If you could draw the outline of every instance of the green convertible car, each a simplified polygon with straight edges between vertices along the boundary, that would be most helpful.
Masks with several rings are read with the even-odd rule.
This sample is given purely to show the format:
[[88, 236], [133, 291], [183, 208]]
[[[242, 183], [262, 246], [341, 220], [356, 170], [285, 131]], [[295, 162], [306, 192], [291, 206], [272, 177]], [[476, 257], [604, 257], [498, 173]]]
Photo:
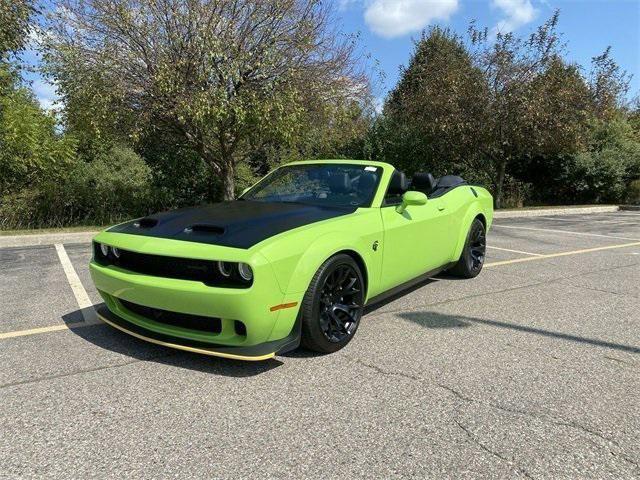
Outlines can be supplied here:
[[95, 236], [91, 275], [106, 304], [97, 310], [103, 321], [131, 335], [158, 344], [189, 351], [237, 359], [262, 360], [302, 346], [321, 352], [333, 352], [345, 346], [357, 332], [364, 307], [443, 270], [460, 277], [472, 278], [482, 270], [486, 245], [485, 235], [493, 219], [492, 197], [485, 188], [469, 185], [461, 177], [445, 176], [436, 181], [430, 173], [418, 173], [410, 180], [390, 164], [370, 161], [323, 160], [292, 163], [275, 169], [236, 200], [156, 214], [111, 227]]

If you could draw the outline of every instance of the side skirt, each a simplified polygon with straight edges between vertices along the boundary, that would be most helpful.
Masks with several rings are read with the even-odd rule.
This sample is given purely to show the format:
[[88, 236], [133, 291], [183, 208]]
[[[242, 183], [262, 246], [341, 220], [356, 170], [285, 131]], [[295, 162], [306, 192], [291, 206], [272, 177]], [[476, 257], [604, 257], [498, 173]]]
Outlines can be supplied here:
[[369, 307], [376, 304], [383, 302], [389, 298], [404, 292], [414, 286], [421, 283], [430, 278], [454, 266], [456, 262], [452, 262], [438, 268], [422, 274], [410, 280], [390, 289], [371, 298], [366, 302], [365, 307]]

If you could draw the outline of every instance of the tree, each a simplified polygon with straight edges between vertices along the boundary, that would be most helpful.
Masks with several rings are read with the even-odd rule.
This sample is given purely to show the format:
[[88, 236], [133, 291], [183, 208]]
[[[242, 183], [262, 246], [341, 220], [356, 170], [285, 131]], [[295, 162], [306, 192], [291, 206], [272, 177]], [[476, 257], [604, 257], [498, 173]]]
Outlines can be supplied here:
[[329, 103], [337, 99], [359, 99], [367, 89], [365, 78], [358, 71], [354, 45], [351, 39], [338, 36], [329, 28], [330, 12], [320, 0], [120, 0], [64, 0], [49, 21], [54, 34], [49, 36], [46, 48], [49, 71], [59, 84], [64, 103], [71, 108], [89, 93], [102, 108], [99, 112], [123, 119], [129, 135], [139, 134], [138, 127], [165, 129], [180, 135], [211, 169], [212, 179], [221, 178], [225, 200], [235, 196], [235, 172], [258, 146], [277, 140], [286, 141], [296, 133], [306, 104], [312, 101]]
[[463, 169], [462, 165], [469, 165], [476, 159], [480, 128], [486, 107], [487, 90], [482, 73], [473, 63], [473, 58], [460, 37], [448, 31], [437, 27], [424, 34], [416, 44], [414, 53], [407, 68], [403, 70], [400, 81], [390, 94], [385, 104], [381, 126], [387, 133], [381, 149], [389, 160], [410, 172], [422, 169], [445, 172]]
[[[551, 127], [555, 122], [554, 117], [571, 107], [548, 95], [556, 93], [561, 84], [555, 81], [557, 73], [571, 73], [561, 68], [559, 38], [556, 31], [559, 15], [557, 10], [554, 15], [527, 38], [520, 38], [511, 33], [498, 33], [495, 42], [491, 40], [486, 30], [482, 31], [472, 26], [469, 31], [472, 45], [475, 49], [476, 64], [485, 74], [489, 94], [487, 111], [484, 117], [483, 152], [493, 163], [495, 171], [495, 202], [497, 207], [501, 206], [503, 199], [503, 189], [508, 167], [514, 161], [535, 153], [542, 146], [557, 145], [557, 135], [565, 133]], [[549, 73], [555, 61], [554, 74]], [[546, 80], [553, 84], [546, 84]]]
[[619, 66], [611, 56], [611, 47], [607, 47], [602, 54], [592, 58], [590, 81], [590, 87], [594, 111], [597, 118], [604, 119], [612, 119], [619, 111], [629, 90], [630, 78], [628, 74]]
[[33, 0], [0, 0], [0, 60], [6, 61], [8, 55], [13, 54], [22, 50], [26, 43], [28, 35], [32, 27], [31, 22], [31, 18], [36, 12]]

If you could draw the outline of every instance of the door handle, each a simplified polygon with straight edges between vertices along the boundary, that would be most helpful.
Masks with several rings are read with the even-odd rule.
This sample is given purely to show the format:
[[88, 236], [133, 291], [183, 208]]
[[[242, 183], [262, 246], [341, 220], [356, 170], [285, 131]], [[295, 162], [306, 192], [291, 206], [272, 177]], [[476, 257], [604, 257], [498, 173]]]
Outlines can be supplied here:
[[441, 205], [438, 205], [438, 211], [442, 211], [445, 210], [445, 206]]

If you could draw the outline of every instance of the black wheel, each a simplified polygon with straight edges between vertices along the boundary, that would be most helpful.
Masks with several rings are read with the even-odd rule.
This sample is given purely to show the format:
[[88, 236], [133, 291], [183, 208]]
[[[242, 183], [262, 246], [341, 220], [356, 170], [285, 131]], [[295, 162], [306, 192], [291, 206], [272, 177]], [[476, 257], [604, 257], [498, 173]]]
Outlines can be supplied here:
[[304, 347], [318, 352], [327, 353], [334, 352], [342, 348], [352, 339], [355, 334], [362, 316], [364, 299], [364, 285], [362, 273], [356, 262], [349, 255], [339, 254], [330, 258], [323, 263], [315, 274], [305, 295], [302, 307], [302, 335], [301, 342]]
[[485, 260], [486, 244], [486, 237], [484, 225], [477, 217], [472, 223], [467, 236], [466, 242], [459, 260], [454, 267], [448, 271], [452, 274], [464, 278], [472, 278], [478, 275], [482, 269]]

